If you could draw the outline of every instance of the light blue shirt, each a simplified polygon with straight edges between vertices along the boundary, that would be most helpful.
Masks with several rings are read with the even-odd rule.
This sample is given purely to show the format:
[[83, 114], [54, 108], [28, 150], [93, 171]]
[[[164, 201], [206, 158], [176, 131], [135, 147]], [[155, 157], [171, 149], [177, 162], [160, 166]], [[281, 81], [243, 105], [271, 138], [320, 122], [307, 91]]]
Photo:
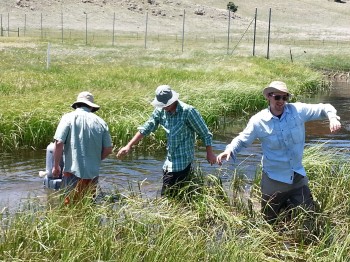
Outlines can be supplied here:
[[206, 146], [212, 146], [212, 134], [209, 130], [205, 122], [198, 111], [193, 107], [178, 100], [178, 104], [175, 113], [171, 113], [164, 110], [156, 108], [153, 112], [148, 121], [142, 126], [138, 128], [140, 133], [146, 136], [155, 131], [160, 126], [165, 130], [167, 138], [167, 156], [163, 166], [163, 169], [169, 172], [176, 172], [184, 170], [194, 159], [194, 150], [196, 135], [198, 135]]
[[251, 117], [246, 128], [236, 137], [232, 141], [226, 148], [232, 151], [232, 156], [235, 160], [235, 155], [240, 152], [243, 147], [247, 147], [253, 143], [255, 139], [260, 140], [262, 148], [262, 169], [271, 179], [292, 185], [295, 171], [305, 177], [306, 173], [302, 163], [302, 160], [305, 142], [305, 122], [327, 118], [337, 117], [335, 108], [329, 104], [317, 104], [291, 103], [285, 105], [284, 111], [280, 118], [273, 115], [268, 108], [263, 110]]
[[101, 162], [101, 156], [103, 148], [112, 146], [111, 138], [108, 127], [105, 121], [85, 107], [82, 107], [64, 115], [63, 116], [58, 126], [54, 136], [55, 140], [60, 141], [64, 143], [64, 172], [69, 172], [82, 179], [92, 179], [98, 176]]

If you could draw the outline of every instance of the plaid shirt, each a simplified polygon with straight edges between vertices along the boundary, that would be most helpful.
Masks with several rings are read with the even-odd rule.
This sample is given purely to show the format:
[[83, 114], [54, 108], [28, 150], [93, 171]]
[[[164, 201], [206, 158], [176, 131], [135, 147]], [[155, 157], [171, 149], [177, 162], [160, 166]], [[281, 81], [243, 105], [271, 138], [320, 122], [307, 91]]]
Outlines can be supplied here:
[[180, 101], [178, 103], [175, 113], [169, 113], [162, 109], [155, 109], [150, 117], [143, 126], [138, 128], [141, 134], [145, 136], [149, 135], [152, 132], [156, 131], [159, 125], [165, 130], [167, 137], [167, 156], [164, 164], [163, 169], [169, 172], [176, 172], [184, 170], [194, 159], [194, 149], [196, 134], [198, 135], [206, 146], [212, 146], [212, 135], [200, 114], [195, 108]]

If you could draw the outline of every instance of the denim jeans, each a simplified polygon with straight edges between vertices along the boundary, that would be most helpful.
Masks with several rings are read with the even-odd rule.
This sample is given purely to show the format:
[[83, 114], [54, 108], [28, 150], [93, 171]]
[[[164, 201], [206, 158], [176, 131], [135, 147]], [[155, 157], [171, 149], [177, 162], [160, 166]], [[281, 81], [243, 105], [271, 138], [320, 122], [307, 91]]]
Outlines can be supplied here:
[[163, 184], [161, 192], [161, 196], [167, 195], [173, 197], [177, 195], [180, 190], [185, 184], [188, 180], [191, 169], [191, 164], [189, 164], [184, 170], [176, 172], [169, 172], [165, 170], [163, 170]]

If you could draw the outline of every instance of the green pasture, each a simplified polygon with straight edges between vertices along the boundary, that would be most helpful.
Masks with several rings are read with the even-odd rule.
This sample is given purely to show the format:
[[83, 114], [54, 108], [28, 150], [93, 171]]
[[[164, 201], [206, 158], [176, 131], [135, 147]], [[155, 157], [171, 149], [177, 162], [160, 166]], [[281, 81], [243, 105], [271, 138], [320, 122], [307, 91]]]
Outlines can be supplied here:
[[62, 206], [60, 195], [53, 195], [47, 203], [31, 200], [22, 203], [18, 210], [3, 209], [0, 214], [0, 260], [5, 261], [172, 261], [269, 261], [348, 261], [350, 249], [349, 228], [350, 205], [349, 200], [349, 176], [350, 168], [347, 160], [339, 157], [339, 153], [320, 144], [306, 150], [304, 162], [310, 176], [310, 186], [317, 204], [317, 212], [309, 213], [301, 209], [296, 209], [292, 220], [286, 222], [282, 219], [274, 227], [265, 223], [259, 211], [260, 194], [259, 185], [260, 176], [259, 171], [251, 186], [250, 195], [245, 195], [240, 186], [245, 178], [237, 174], [233, 180], [230, 189], [226, 191], [222, 189], [217, 174], [208, 174], [204, 176], [198, 171], [195, 175], [191, 189], [184, 192], [181, 199], [150, 199], [143, 197], [137, 192], [130, 192], [129, 196], [122, 196], [114, 201], [107, 195], [96, 204], [92, 203], [88, 199], [73, 206]]
[[[201, 38], [194, 35], [187, 38], [183, 52], [180, 39], [176, 36], [150, 36], [146, 49], [141, 35], [120, 36], [113, 47], [109, 35], [90, 34], [86, 44], [83, 32], [66, 32], [63, 44], [58, 29], [55, 34], [45, 33], [41, 40], [28, 34], [26, 38], [0, 37], [0, 150], [6, 152], [24, 148], [36, 150], [46, 148], [62, 115], [72, 110], [71, 105], [80, 91], [91, 91], [101, 109], [96, 113], [107, 121], [116, 149], [126, 143], [153, 110], [151, 103], [157, 85], [168, 84], [180, 93], [180, 99], [195, 106], [201, 113], [215, 135], [220, 132], [225, 121], [245, 118], [268, 105], [260, 92], [272, 80], [284, 80], [294, 95], [293, 100], [297, 101], [299, 97], [327, 91], [329, 87], [325, 72], [333, 74], [350, 71], [347, 41], [302, 39], [273, 38], [270, 59], [266, 59], [266, 39], [259, 35], [256, 57], [251, 56], [251, 38], [244, 38], [237, 49], [233, 48], [241, 34], [234, 35], [228, 52], [225, 36]], [[149, 199], [131, 190], [127, 196], [114, 192], [118, 199], [107, 195], [95, 205], [87, 199], [75, 206], [61, 206], [61, 196], [56, 194], [44, 204], [34, 199], [22, 203], [18, 210], [2, 209], [0, 213], [0, 261], [243, 261], [349, 261], [350, 246], [349, 229], [349, 162], [341, 157], [341, 153], [319, 145], [306, 149], [304, 161], [310, 180], [310, 186], [317, 203], [317, 212], [313, 214], [298, 209], [293, 220], [288, 222], [280, 221], [275, 227], [265, 223], [259, 211], [260, 195], [258, 172], [248, 195], [241, 190], [247, 181], [244, 176], [237, 171], [228, 190], [222, 188], [219, 178], [220, 168], [213, 174], [202, 174], [199, 169], [195, 174], [194, 183], [181, 199]], [[141, 143], [153, 148], [165, 143], [165, 134], [160, 130]]]
[[[183, 52], [174, 50], [170, 52], [159, 49], [148, 49], [125, 46], [118, 47], [74, 45], [36, 41], [25, 39], [2, 38], [0, 44], [0, 97], [2, 102], [0, 106], [0, 142], [1, 150], [6, 151], [24, 148], [40, 149], [45, 147], [52, 138], [61, 115], [72, 110], [69, 106], [74, 102], [78, 93], [85, 90], [92, 92], [101, 108], [97, 113], [109, 124], [114, 144], [117, 148], [128, 141], [135, 132], [137, 127], [145, 121], [154, 108], [150, 105], [157, 85], [168, 84], [180, 93], [180, 99], [195, 106], [199, 110], [214, 133], [227, 116], [237, 118], [246, 117], [267, 105], [260, 92], [272, 80], [282, 80], [286, 82], [297, 99], [299, 93], [304, 95], [327, 89], [327, 83], [320, 72], [311, 69], [303, 63], [298, 63], [283, 59], [267, 59], [263, 57], [246, 57], [200, 51]], [[158, 132], [144, 142], [151, 145], [154, 139], [161, 140], [165, 138], [163, 133]], [[328, 58], [318, 58], [313, 65], [321, 69], [324, 60], [330, 66]]]
[[[80, 91], [91, 91], [101, 108], [97, 113], [108, 123], [116, 149], [128, 141], [153, 110], [151, 103], [157, 85], [170, 84], [180, 95], [180, 99], [195, 106], [201, 113], [215, 136], [220, 134], [227, 121], [244, 120], [267, 105], [261, 90], [272, 80], [284, 80], [293, 94], [293, 102], [305, 96], [329, 90], [329, 80], [326, 76], [346, 75], [350, 70], [350, 58], [347, 28], [349, 17], [348, 2], [343, 4], [325, 0], [285, 1], [255, 1], [237, 0], [239, 19], [232, 19], [230, 39], [227, 34], [227, 20], [222, 15], [218, 19], [224, 22], [221, 27], [211, 28], [204, 18], [219, 22], [203, 15], [203, 24], [193, 24], [194, 32], [190, 31], [191, 16], [187, 15], [184, 42], [181, 35], [182, 17], [175, 17], [176, 25], [163, 28], [158, 34], [155, 19], [150, 19], [147, 40], [141, 26], [139, 32], [116, 31], [113, 40], [111, 30], [94, 30], [90, 24], [88, 30], [60, 29], [60, 16], [57, 8], [57, 22], [53, 28], [39, 28], [39, 23], [27, 28], [25, 37], [22, 33], [24, 13], [18, 15], [18, 10], [10, 14], [12, 25], [18, 22], [21, 34], [18, 38], [15, 32], [0, 37], [0, 152], [8, 152], [22, 149], [43, 150], [51, 140], [62, 114], [73, 110], [70, 106]], [[50, 195], [49, 200], [31, 199], [22, 202], [16, 210], [5, 207], [0, 211], [0, 261], [121, 261], [125, 262], [194, 261], [216, 262], [237, 261], [255, 261], [341, 262], [350, 261], [350, 198], [349, 161], [343, 157], [345, 153], [320, 144], [306, 149], [304, 163], [308, 173], [311, 190], [317, 204], [316, 213], [310, 213], [300, 208], [296, 209], [292, 220], [286, 222], [284, 213], [274, 227], [266, 223], [260, 214], [260, 170], [251, 182], [237, 169], [228, 188], [223, 188], [219, 178], [224, 170], [218, 167], [212, 174], [203, 174], [199, 167], [193, 175], [193, 183], [186, 188], [179, 199], [150, 199], [131, 187], [123, 194], [116, 188], [93, 204], [88, 198], [73, 206], [63, 206], [60, 192]], [[160, 130], [141, 142], [139, 149], [146, 145], [149, 150], [164, 145], [166, 135]], [[257, 7], [258, 17], [255, 56], [252, 56], [253, 38], [251, 22]], [[267, 60], [267, 31], [268, 11], [272, 6], [272, 22], [269, 55]], [[224, 9], [227, 2], [218, 0], [206, 4]], [[34, 11], [28, 20], [38, 19], [40, 11]], [[3, 25], [6, 30], [6, 13], [3, 8]], [[249, 192], [243, 191], [248, 182], [250, 187]], [[111, 17], [113, 10], [104, 10]]]

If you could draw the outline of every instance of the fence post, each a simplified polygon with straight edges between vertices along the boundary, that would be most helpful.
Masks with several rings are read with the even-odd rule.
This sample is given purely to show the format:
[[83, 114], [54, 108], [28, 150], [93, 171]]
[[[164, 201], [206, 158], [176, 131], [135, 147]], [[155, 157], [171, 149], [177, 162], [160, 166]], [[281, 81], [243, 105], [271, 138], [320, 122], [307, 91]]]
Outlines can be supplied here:
[[229, 54], [229, 49], [230, 47], [229, 48], [230, 43], [229, 45], [230, 41], [230, 26], [231, 18], [230, 20], [231, 14], [230, 10], [228, 10], [228, 29], [227, 44], [227, 54]]
[[1, 20], [0, 18], [1, 22], [0, 23], [1, 23], [0, 27], [1, 27], [0, 31], [1, 29], [1, 36], [3, 36], [3, 28], [2, 17], [2, 13], [0, 16]]
[[9, 38], [10, 27], [9, 16], [9, 12], [8, 14], [8, 27], [7, 28], [8, 36]]
[[184, 40], [185, 26], [185, 10], [184, 8], [183, 19], [183, 23], [182, 38], [182, 53], [184, 49]]
[[43, 30], [42, 23], [43, 17], [41, 12], [41, 27], [40, 25], [41, 31], [41, 40], [43, 37]]
[[50, 63], [50, 43], [48, 43], [47, 54], [47, 64], [46, 68], [49, 69]]
[[19, 31], [19, 26], [17, 32], [18, 34], [18, 38], [20, 36], [19, 33], [20, 29]]
[[63, 17], [63, 13], [61, 10], [61, 42], [63, 43], [64, 36], [64, 32]]
[[254, 28], [253, 43], [253, 56], [255, 56], [255, 52], [256, 38], [256, 31], [257, 15], [257, 8], [255, 9]]
[[145, 27], [146, 25], [145, 32], [145, 37], [144, 48], [147, 49], [147, 40], [148, 26], [148, 11], [146, 14], [146, 18]]
[[113, 19], [112, 34], [112, 46], [114, 46], [115, 38], [115, 11], [114, 14]]
[[24, 38], [26, 35], [26, 15], [25, 13], [24, 22]]
[[271, 7], [269, 10], [269, 20], [268, 33], [268, 37], [267, 52], [267, 59], [269, 59], [269, 55], [270, 41], [270, 35], [271, 19]]
[[85, 13], [86, 17], [86, 23], [85, 38], [85, 42], [86, 46], [87, 44], [88, 40], [87, 42], [88, 28], [88, 17], [87, 13]]

